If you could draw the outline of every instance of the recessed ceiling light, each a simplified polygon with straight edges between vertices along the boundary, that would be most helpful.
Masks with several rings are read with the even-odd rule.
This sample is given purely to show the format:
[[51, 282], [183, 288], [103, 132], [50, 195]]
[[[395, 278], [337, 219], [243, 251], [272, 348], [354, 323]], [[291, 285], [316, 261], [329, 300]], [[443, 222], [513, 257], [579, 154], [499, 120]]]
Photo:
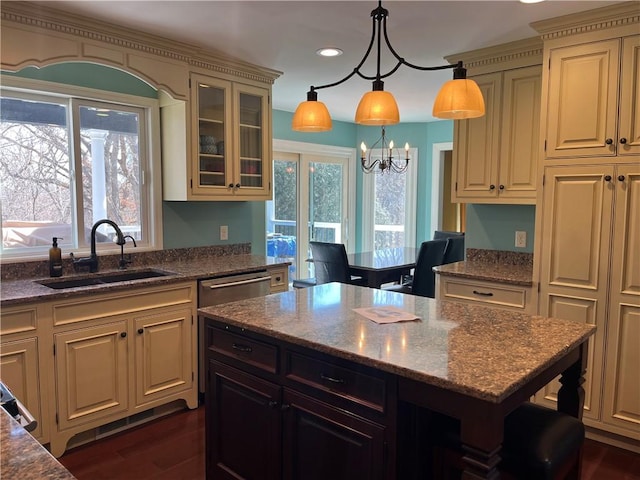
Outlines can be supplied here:
[[519, 0], [521, 3], [530, 4], [543, 2], [545, 0]]
[[329, 48], [323, 48], [316, 51], [317, 54], [321, 56], [330, 57], [338, 56], [342, 54], [343, 52], [341, 49], [333, 47]]

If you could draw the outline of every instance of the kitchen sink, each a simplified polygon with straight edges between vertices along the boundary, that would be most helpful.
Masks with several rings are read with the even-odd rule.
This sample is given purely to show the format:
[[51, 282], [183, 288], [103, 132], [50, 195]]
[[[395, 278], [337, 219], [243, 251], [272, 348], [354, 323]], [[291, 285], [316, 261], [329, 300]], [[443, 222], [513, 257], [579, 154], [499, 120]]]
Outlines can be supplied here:
[[148, 269], [146, 270], [139, 270], [119, 272], [100, 273], [87, 277], [65, 279], [45, 280], [37, 282], [42, 285], [54, 289], [63, 289], [108, 284], [153, 278], [168, 276], [174, 273], [158, 270]]

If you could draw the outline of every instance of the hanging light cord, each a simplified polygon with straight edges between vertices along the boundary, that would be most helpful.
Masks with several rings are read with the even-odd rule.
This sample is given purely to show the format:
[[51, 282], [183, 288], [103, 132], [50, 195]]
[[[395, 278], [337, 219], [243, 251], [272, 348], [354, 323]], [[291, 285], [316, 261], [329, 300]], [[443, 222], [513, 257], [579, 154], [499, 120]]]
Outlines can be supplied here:
[[[340, 80], [332, 83], [318, 86], [310, 86], [310, 90], [307, 95], [309, 100], [314, 100], [318, 98], [314, 91], [340, 85], [348, 80], [356, 74], [366, 80], [372, 80], [374, 83], [374, 90], [382, 90], [382, 79], [389, 77], [394, 73], [403, 65], [415, 69], [425, 71], [431, 71], [449, 69], [455, 69], [454, 74], [455, 78], [466, 78], [466, 73], [461, 60], [455, 64], [448, 64], [440, 66], [419, 66], [408, 62], [397, 53], [391, 45], [388, 35], [386, 25], [386, 20], [388, 16], [388, 10], [382, 7], [382, 0], [379, 0], [379, 6], [371, 12], [372, 22], [372, 34], [370, 42], [364, 56], [357, 66], [346, 76]], [[382, 33], [384, 36], [385, 42], [389, 50], [398, 62], [391, 70], [384, 74], [380, 74], [381, 64], [381, 43]], [[372, 50], [376, 37], [377, 39], [377, 67], [375, 76], [367, 76], [360, 71]]]

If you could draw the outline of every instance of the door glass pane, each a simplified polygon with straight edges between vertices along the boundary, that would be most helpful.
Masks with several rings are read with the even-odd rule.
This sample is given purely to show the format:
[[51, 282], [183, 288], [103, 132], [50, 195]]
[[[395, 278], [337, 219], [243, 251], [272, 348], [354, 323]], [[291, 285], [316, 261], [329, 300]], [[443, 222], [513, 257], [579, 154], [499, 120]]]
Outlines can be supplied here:
[[199, 177], [200, 185], [226, 187], [225, 172], [225, 150], [224, 146], [225, 130], [224, 120], [225, 116], [225, 91], [221, 88], [217, 88], [204, 84], [198, 84], [199, 128]]
[[390, 173], [392, 174], [374, 175], [375, 181], [374, 237], [374, 249], [388, 248], [393, 247], [405, 247], [405, 241], [404, 235], [405, 229], [405, 213], [406, 183], [407, 175]]
[[[141, 179], [140, 160], [140, 113], [106, 108], [81, 106], [79, 110], [80, 115], [81, 157], [84, 221], [87, 228], [98, 220], [107, 218], [115, 222], [125, 234], [131, 235], [137, 240], [142, 240], [140, 184]], [[112, 242], [115, 234], [111, 226], [105, 225], [96, 239], [99, 242]], [[86, 242], [90, 241], [87, 234]]]
[[309, 167], [310, 196], [309, 203], [309, 217], [312, 225], [311, 240], [334, 243], [342, 243], [342, 194], [343, 188], [342, 183], [343, 173], [341, 164], [313, 162]]
[[28, 247], [50, 247], [53, 236], [65, 238], [60, 244], [73, 244], [72, 217], [73, 213], [70, 162], [70, 146], [66, 105], [46, 102], [9, 98], [3, 98], [0, 108], [1, 115], [0, 124], [0, 196], [2, 208], [2, 251], [14, 251]]
[[298, 162], [294, 161], [278, 160], [273, 161], [274, 177], [274, 193], [273, 200], [266, 202], [267, 216], [267, 256], [292, 262], [289, 271], [289, 280], [297, 279], [297, 227], [298, 183]]
[[263, 156], [262, 147], [262, 127], [261, 123], [262, 115], [262, 97], [244, 93], [240, 93], [240, 167], [241, 183], [243, 187], [262, 187], [263, 178], [262, 171], [263, 164], [262, 161]]

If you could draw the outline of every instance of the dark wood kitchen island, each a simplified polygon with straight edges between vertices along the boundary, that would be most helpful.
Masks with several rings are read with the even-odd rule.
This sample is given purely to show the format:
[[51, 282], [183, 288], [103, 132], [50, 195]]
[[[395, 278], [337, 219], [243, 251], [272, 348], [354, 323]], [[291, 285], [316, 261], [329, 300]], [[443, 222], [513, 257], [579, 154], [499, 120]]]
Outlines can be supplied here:
[[[410, 477], [413, 458], [405, 452], [415, 448], [415, 426], [409, 425], [402, 409], [408, 404], [459, 419], [461, 439], [466, 453], [463, 478], [497, 478], [504, 417], [556, 376], [563, 373], [559, 409], [580, 418], [583, 404], [582, 383], [586, 360], [586, 342], [595, 327], [557, 319], [539, 317], [488, 308], [333, 283], [198, 310], [206, 319], [207, 364], [207, 478], [286, 479], [393, 479]], [[392, 306], [419, 316], [419, 320], [385, 324], [377, 324], [352, 310], [356, 308]]]

